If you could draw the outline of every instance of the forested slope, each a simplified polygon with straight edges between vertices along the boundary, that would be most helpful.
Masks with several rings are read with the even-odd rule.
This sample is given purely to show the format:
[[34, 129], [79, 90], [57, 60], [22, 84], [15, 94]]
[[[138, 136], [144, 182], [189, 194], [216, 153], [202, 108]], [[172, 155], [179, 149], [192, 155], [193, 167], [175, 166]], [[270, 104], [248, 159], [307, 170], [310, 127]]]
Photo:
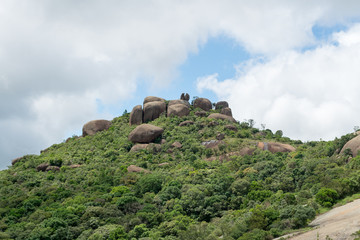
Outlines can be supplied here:
[[[181, 118], [161, 116], [150, 123], [165, 130], [155, 143], [161, 143], [160, 147], [150, 147], [137, 151], [130, 151], [134, 144], [128, 140], [129, 133], [137, 126], [129, 126], [129, 113], [112, 120], [111, 127], [92, 136], [80, 137], [75, 136], [59, 144], [55, 144], [38, 155], [26, 155], [8, 169], [0, 172], [0, 239], [187, 239], [272, 239], [291, 229], [301, 228], [314, 218], [321, 207], [330, 207], [339, 200], [360, 190], [360, 157], [351, 157], [349, 153], [339, 154], [340, 150], [346, 142], [356, 135], [350, 134], [328, 142], [323, 141], [302, 143], [282, 136], [282, 131], [260, 130], [252, 127], [252, 122], [233, 122], [196, 116], [192, 105], [190, 114]], [[295, 147], [296, 151], [273, 153], [256, 147], [259, 142], [271, 142], [285, 143]], [[38, 165], [46, 163], [54, 167], [48, 171], [37, 170]], [[127, 169], [131, 164], [146, 170], [133, 173]], [[194, 121], [192, 125], [178, 126], [182, 121]], [[224, 140], [215, 140], [219, 133], [224, 133]], [[206, 142], [216, 142], [215, 146], [208, 147]], [[182, 145], [175, 146], [173, 142], [178, 142]], [[206, 115], [216, 111], [211, 109]]]

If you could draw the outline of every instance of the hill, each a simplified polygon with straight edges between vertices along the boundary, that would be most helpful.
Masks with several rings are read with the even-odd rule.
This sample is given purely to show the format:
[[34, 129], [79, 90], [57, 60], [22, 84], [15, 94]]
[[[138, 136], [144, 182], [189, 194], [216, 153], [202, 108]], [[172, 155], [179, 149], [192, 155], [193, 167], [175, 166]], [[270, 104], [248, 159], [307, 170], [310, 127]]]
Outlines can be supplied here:
[[[83, 129], [83, 136], [74, 136], [59, 144], [54, 144], [39, 155], [28, 155], [14, 160], [10, 168], [0, 172], [0, 239], [185, 239], [271, 239], [291, 230], [306, 226], [320, 210], [332, 207], [337, 201], [360, 191], [360, 158], [347, 149], [340, 152], [344, 145], [357, 135], [348, 134], [332, 141], [316, 141], [304, 143], [284, 137], [280, 129], [274, 133], [268, 129], [253, 128], [253, 120], [241, 122], [233, 120], [225, 103], [215, 106], [200, 103], [195, 98], [192, 104], [186, 103], [189, 99], [185, 95], [180, 104], [186, 105], [189, 111], [180, 106], [172, 107], [173, 114], [169, 114], [171, 102], [159, 99], [157, 104], [144, 103], [144, 108], [136, 106], [131, 114], [125, 113], [109, 122], [93, 122]], [[143, 141], [131, 137], [143, 122], [145, 117], [147, 125], [159, 127], [162, 132]], [[141, 133], [155, 133], [147, 129]]]

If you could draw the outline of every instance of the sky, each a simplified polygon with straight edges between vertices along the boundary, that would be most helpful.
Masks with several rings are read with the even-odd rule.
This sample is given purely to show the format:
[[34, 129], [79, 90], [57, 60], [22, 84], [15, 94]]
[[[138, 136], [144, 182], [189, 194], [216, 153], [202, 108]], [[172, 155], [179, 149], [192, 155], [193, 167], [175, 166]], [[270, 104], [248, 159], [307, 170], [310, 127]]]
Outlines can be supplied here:
[[82, 125], [93, 119], [112, 119], [142, 102], [146, 96], [159, 96], [170, 100], [179, 98], [181, 93], [186, 92], [192, 97], [196, 96], [209, 98], [213, 102], [224, 100], [228, 101], [235, 118], [240, 121], [254, 119], [257, 127], [264, 125], [273, 131], [281, 129], [285, 136], [305, 141], [316, 140], [331, 140], [353, 131], [360, 123], [360, 1], [354, 0], [251, 1], [231, 0], [195, 0], [191, 1], [175, 0], [171, 1], [157, 0], [121, 0], [55, 1], [1, 0], [0, 8], [0, 169], [4, 169], [11, 164], [12, 159], [28, 154], [36, 154], [55, 143], [60, 143], [68, 137], [81, 134]]

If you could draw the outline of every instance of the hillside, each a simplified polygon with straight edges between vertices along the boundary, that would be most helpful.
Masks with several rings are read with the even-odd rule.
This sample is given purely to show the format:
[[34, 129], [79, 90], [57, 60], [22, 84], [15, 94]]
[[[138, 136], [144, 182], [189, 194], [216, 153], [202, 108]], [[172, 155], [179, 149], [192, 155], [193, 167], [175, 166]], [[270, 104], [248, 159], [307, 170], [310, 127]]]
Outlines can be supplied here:
[[[284, 137], [280, 129], [274, 133], [268, 129], [253, 128], [253, 120], [239, 122], [232, 119], [228, 106], [220, 104], [215, 107], [201, 104], [195, 99], [190, 105], [188, 96], [182, 96], [183, 103], [173, 102], [175, 107], [170, 108], [171, 102], [159, 99], [153, 103], [144, 102], [144, 110], [136, 106], [131, 113], [125, 113], [109, 122], [93, 122], [85, 127], [83, 136], [74, 136], [59, 144], [55, 144], [42, 151], [40, 155], [29, 155], [13, 160], [13, 166], [0, 172], [0, 239], [200, 239], [271, 239], [291, 230], [306, 226], [322, 208], [331, 208], [337, 201], [360, 191], [360, 157], [350, 150], [352, 146], [340, 152], [344, 145], [357, 135], [351, 133], [333, 141], [303, 142]], [[144, 135], [139, 138], [131, 137], [143, 122], [161, 129], [157, 134], [143, 141]], [[152, 111], [146, 113], [146, 104]]]

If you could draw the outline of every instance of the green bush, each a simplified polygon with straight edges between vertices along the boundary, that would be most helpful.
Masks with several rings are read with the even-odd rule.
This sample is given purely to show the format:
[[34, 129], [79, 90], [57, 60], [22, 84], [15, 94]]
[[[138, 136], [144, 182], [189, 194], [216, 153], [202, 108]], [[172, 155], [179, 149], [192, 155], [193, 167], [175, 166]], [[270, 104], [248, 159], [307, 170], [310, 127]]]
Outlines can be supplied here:
[[318, 192], [315, 197], [316, 200], [321, 206], [326, 207], [330, 207], [335, 203], [339, 196], [336, 190], [329, 188], [321, 188]]

